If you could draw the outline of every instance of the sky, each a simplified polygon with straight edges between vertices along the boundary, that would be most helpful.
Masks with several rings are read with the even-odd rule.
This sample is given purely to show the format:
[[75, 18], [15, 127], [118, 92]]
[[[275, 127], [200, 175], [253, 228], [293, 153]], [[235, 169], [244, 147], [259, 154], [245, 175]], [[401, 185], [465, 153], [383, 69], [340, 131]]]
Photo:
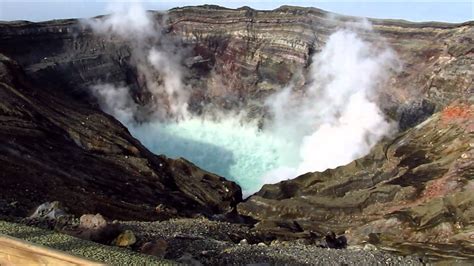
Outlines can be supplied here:
[[[174, 7], [204, 4], [214, 4], [232, 8], [236, 8], [244, 6], [249, 6], [255, 9], [270, 10], [283, 5], [290, 5], [310, 7], [315, 7], [340, 14], [376, 18], [403, 19], [413, 21], [428, 21], [461, 22], [474, 20], [474, 0], [466, 1], [447, 0], [441, 1], [396, 1], [392, 0], [378, 1], [371, 0], [367, 1], [356, 1], [346, 0], [339, 1], [317, 0], [310, 1], [306, 0], [266, 0], [260, 1], [236, 0], [206, 1], [196, 0], [192, 1], [186, 0], [181, 1], [159, 0], [147, 0], [141, 1], [144, 7], [151, 10], [167, 10]], [[52, 0], [48, 1], [36, 0], [0, 0], [0, 20], [22, 20], [39, 21], [63, 18], [85, 18], [108, 13], [113, 2], [128, 2], [126, 1], [96, 0]]]

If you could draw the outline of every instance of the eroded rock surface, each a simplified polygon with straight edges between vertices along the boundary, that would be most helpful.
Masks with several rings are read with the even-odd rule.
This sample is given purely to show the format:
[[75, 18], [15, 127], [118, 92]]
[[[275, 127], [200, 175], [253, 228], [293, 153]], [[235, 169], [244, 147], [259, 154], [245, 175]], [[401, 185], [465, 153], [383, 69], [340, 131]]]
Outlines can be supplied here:
[[347, 165], [321, 172], [305, 174], [295, 179], [272, 185], [265, 185], [260, 191], [238, 206], [239, 213], [258, 220], [257, 229], [279, 238], [290, 238], [312, 233], [321, 235], [330, 230], [346, 234], [349, 244], [359, 244], [369, 242], [383, 246], [404, 246], [408, 250], [410, 245], [429, 244], [438, 245], [436, 252], [452, 252], [464, 256], [472, 256], [472, 246], [474, 242], [474, 141], [474, 105], [470, 103], [453, 103], [440, 112], [433, 115], [421, 124], [397, 136], [392, 140], [382, 142], [375, 147], [370, 154]]
[[[228, 9], [215, 6], [180, 7], [169, 11], [164, 21], [161, 13], [153, 12], [156, 23], [161, 23], [162, 37], [172, 40], [183, 54], [182, 63], [187, 70], [185, 83], [193, 87], [190, 106], [196, 112], [202, 111], [202, 105], [228, 109], [245, 107], [253, 115], [261, 115], [261, 100], [266, 96], [290, 84], [298, 88], [303, 86], [309, 78], [307, 72], [313, 54], [321, 51], [330, 34], [337, 30], [361, 23], [359, 18], [340, 16], [317, 9], [284, 6], [272, 11], [259, 11], [248, 8]], [[431, 23], [413, 23], [404, 21], [371, 19], [373, 31], [360, 31], [363, 38], [381, 45], [389, 45], [397, 54], [401, 63], [401, 69], [385, 87], [380, 98], [387, 114], [401, 121], [400, 127], [404, 130], [420, 122], [434, 112], [438, 111], [454, 100], [467, 99], [472, 92], [472, 66], [474, 62], [473, 21], [461, 24]], [[53, 90], [64, 90], [78, 98], [87, 98], [89, 86], [100, 83], [127, 84], [136, 95], [136, 101], [146, 102], [146, 95], [140, 95], [146, 86], [137, 76], [137, 69], [131, 63], [131, 49], [125, 40], [118, 38], [108, 38], [93, 34], [92, 30], [79, 20], [57, 20], [42, 23], [14, 22], [0, 24], [0, 52], [18, 61], [31, 78]], [[419, 116], [410, 119], [413, 114]]]

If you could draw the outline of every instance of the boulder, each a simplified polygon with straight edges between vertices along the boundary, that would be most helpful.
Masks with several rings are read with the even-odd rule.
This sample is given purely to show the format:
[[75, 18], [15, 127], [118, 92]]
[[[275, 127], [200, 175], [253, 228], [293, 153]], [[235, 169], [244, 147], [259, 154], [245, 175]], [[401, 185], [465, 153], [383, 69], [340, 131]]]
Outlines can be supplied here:
[[125, 230], [119, 235], [117, 237], [113, 242], [112, 244], [121, 247], [128, 247], [136, 243], [137, 240], [134, 234], [131, 230]]
[[108, 224], [104, 217], [102, 215], [98, 214], [93, 215], [91, 214], [85, 214], [80, 217], [80, 228], [85, 229], [93, 230], [97, 230], [105, 228]]
[[397, 112], [398, 116], [398, 120], [399, 128], [403, 131], [415, 126], [423, 121], [429, 117], [434, 113], [436, 107], [433, 103], [426, 99], [420, 99], [422, 100], [417, 99], [412, 101], [413, 102], [403, 104], [399, 107]]
[[67, 216], [69, 215], [63, 210], [59, 201], [54, 201], [52, 202], [46, 202], [42, 204], [37, 207], [33, 214], [28, 217], [30, 219], [39, 219], [58, 220]]
[[71, 227], [65, 228], [61, 231], [70, 235], [86, 240], [88, 240], [104, 244], [110, 244], [121, 232], [118, 224], [110, 223], [100, 214], [85, 214], [80, 217], [78, 226]]
[[325, 236], [325, 247], [329, 248], [338, 249], [343, 249], [347, 247], [347, 240], [345, 236], [335, 236], [337, 235], [333, 232], [331, 232]]

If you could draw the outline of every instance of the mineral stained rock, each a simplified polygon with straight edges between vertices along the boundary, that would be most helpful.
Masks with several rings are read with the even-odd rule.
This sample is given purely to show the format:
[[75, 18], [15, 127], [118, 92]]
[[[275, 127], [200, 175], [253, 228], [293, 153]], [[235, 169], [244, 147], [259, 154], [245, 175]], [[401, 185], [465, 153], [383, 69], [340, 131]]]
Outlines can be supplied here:
[[350, 244], [372, 243], [389, 246], [429, 245], [438, 246], [439, 252], [456, 250], [460, 256], [472, 256], [472, 246], [474, 242], [474, 144], [473, 140], [474, 128], [474, 104], [456, 102], [435, 114], [419, 125], [400, 134], [392, 140], [382, 142], [375, 147], [370, 154], [347, 165], [321, 172], [308, 173], [297, 178], [271, 185], [266, 185], [257, 193], [238, 205], [238, 213], [258, 220], [257, 229], [280, 238], [291, 238], [296, 232], [287, 224], [296, 223], [301, 231], [321, 234], [330, 230], [340, 233], [345, 233]]
[[[308, 78], [306, 74], [313, 54], [321, 50], [330, 34], [337, 30], [360, 22], [360, 18], [341, 16], [318, 9], [283, 6], [272, 11], [259, 11], [248, 8], [230, 9], [207, 5], [203, 6], [177, 8], [170, 10], [161, 26], [163, 37], [173, 39], [176, 45], [184, 50], [183, 66], [188, 68], [185, 83], [197, 88], [192, 94], [191, 108], [201, 108], [193, 101], [228, 108], [244, 107], [261, 109], [261, 100], [267, 95], [284, 87], [297, 79], [295, 86], [300, 88]], [[467, 99], [472, 92], [472, 81], [474, 21], [458, 24], [436, 23], [413, 23], [405, 21], [370, 19], [373, 30], [359, 32], [363, 38], [381, 45], [389, 45], [396, 53], [401, 63], [401, 69], [384, 88], [380, 99], [387, 114], [401, 121], [400, 128], [405, 129], [412, 126], [456, 99]], [[25, 70], [30, 78], [52, 91], [63, 91], [79, 100], [87, 97], [88, 88], [97, 83], [127, 84], [133, 92], [140, 93], [145, 85], [136, 77], [137, 71], [130, 62], [131, 50], [126, 41], [117, 38], [109, 39], [96, 35], [82, 22], [73, 19], [33, 23], [22, 21], [0, 24], [0, 52], [16, 60]], [[163, 22], [163, 13], [153, 12], [156, 22]], [[416, 114], [420, 117], [410, 118], [406, 115]]]

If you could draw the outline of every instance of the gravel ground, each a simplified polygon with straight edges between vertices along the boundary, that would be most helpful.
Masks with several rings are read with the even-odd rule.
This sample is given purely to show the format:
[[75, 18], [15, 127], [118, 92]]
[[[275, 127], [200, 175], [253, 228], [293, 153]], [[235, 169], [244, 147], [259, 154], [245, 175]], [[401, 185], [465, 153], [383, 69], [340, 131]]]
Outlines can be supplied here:
[[133, 246], [133, 250], [138, 250], [143, 243], [153, 240], [164, 239], [169, 244], [165, 256], [165, 260], [160, 260], [155, 257], [140, 254], [129, 249], [107, 246], [79, 239], [52, 231], [10, 222], [0, 221], [0, 233], [8, 235], [67, 252], [71, 254], [114, 265], [146, 265], [169, 264], [173, 261], [196, 265], [202, 264], [207, 265], [293, 265], [422, 265], [417, 258], [397, 256], [390, 253], [377, 250], [365, 250], [355, 247], [340, 250], [321, 248], [314, 245], [306, 245], [296, 241], [286, 242], [274, 241], [270, 243], [259, 243], [249, 227], [243, 225], [212, 221], [205, 219], [177, 219], [161, 222], [119, 222], [122, 228], [132, 230], [138, 239], [137, 243]]
[[108, 246], [103, 245], [88, 241], [85, 241], [77, 238], [52, 231], [10, 222], [0, 221], [0, 233], [25, 240], [34, 243], [59, 250], [69, 253], [73, 255], [80, 256], [101, 262], [113, 265], [147, 265], [170, 264], [172, 263], [162, 260], [158, 260], [154, 257], [140, 254], [123, 248]]
[[[400, 257], [378, 251], [358, 251], [345, 249], [341, 250], [319, 248], [314, 246], [296, 244], [292, 244], [287, 246], [283, 245], [262, 246], [254, 245], [240, 245], [224, 250], [220, 255], [219, 261], [225, 264], [230, 263], [258, 263], [312, 265], [417, 265], [421, 264], [417, 260], [408, 258]], [[210, 263], [215, 263], [211, 259]]]
[[[192, 257], [188, 262], [199, 262], [206, 265], [251, 264], [324, 265], [422, 265], [417, 258], [397, 256], [390, 253], [379, 251], [368, 251], [356, 248], [339, 250], [322, 248], [314, 245], [305, 245], [298, 242], [273, 242], [268, 245], [261, 243], [248, 244], [256, 240], [254, 235], [249, 232], [249, 228], [243, 225], [212, 221], [205, 219], [179, 219], [162, 222], [121, 222], [122, 227], [133, 231], [141, 243], [152, 240], [165, 239], [168, 243], [168, 250], [165, 259], [176, 260], [183, 256]], [[248, 240], [241, 243], [242, 238]]]

